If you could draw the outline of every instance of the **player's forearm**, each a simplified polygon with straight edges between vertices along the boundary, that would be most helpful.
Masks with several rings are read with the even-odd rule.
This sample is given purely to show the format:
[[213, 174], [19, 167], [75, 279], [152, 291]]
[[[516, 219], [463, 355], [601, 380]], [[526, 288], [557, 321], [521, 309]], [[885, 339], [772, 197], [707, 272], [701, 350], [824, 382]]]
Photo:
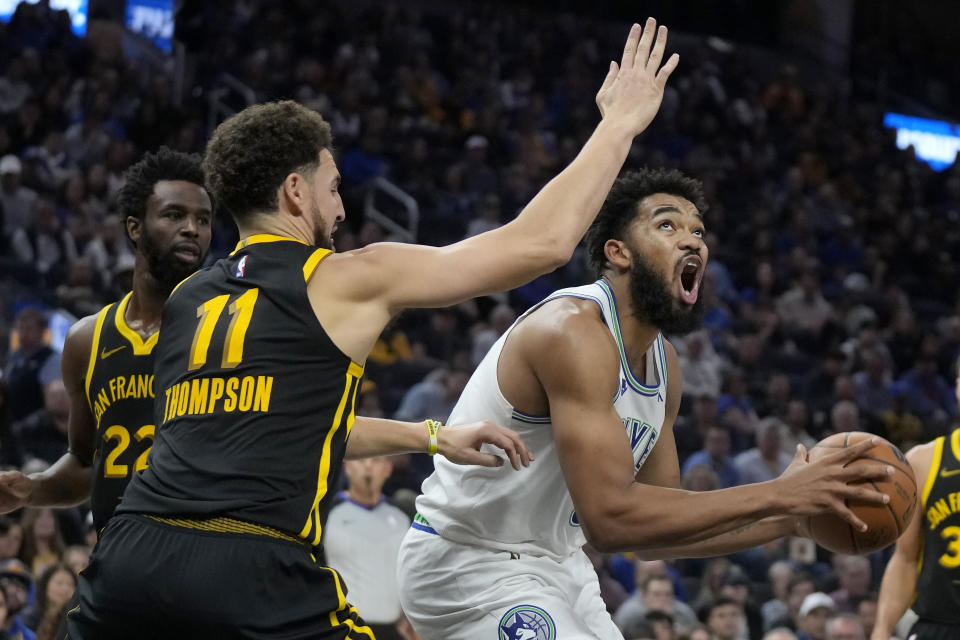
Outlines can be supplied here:
[[575, 159], [540, 191], [513, 221], [501, 228], [500, 249], [504, 248], [504, 241], [517, 246], [517, 251], [510, 251], [507, 255], [520, 255], [539, 245], [558, 255], [561, 264], [568, 260], [598, 212], [625, 161], [633, 139], [632, 133], [615, 123], [604, 120], [598, 126]]
[[706, 540], [685, 545], [662, 546], [636, 552], [638, 556], [645, 560], [715, 557], [753, 548], [773, 540], [796, 533], [795, 519], [787, 516], [774, 516], [756, 522], [750, 523]]
[[31, 491], [27, 499], [27, 505], [35, 507], [45, 506], [54, 507], [65, 507], [77, 505], [85, 501], [90, 495], [92, 480], [92, 467], [83, 465], [80, 459], [71, 452], [67, 452], [59, 460], [46, 470], [29, 476], [32, 483]]
[[871, 636], [872, 640], [886, 640], [911, 604], [914, 596], [917, 574], [917, 563], [906, 560], [900, 554], [895, 553], [888, 564], [883, 576], [879, 597], [875, 628]]
[[357, 416], [347, 442], [345, 458], [354, 459], [409, 453], [428, 452], [430, 435], [424, 422], [406, 422]]
[[782, 513], [783, 507], [767, 482], [709, 492], [694, 492], [635, 484], [624, 495], [619, 505], [606, 507], [606, 512], [585, 520], [583, 524], [588, 538], [599, 550], [608, 552], [634, 550], [645, 551], [662, 547], [686, 547], [729, 533], [768, 517]]

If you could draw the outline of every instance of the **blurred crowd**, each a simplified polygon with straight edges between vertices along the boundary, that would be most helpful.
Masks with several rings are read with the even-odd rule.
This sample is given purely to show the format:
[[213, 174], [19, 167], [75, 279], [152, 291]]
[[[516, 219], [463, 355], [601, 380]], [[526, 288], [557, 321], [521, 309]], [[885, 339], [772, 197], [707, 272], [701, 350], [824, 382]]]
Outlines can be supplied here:
[[[203, 152], [209, 90], [225, 72], [252, 88], [259, 100], [293, 98], [318, 110], [332, 123], [348, 219], [335, 242], [340, 252], [392, 237], [361, 212], [369, 181], [384, 176], [419, 202], [419, 242], [442, 245], [496, 227], [512, 218], [546, 181], [570, 161], [599, 119], [592, 99], [627, 27], [572, 15], [459, 3], [432, 14], [393, 3], [271, 3], [260, 0], [219, 0], [183, 15], [178, 29], [188, 53], [191, 84], [177, 97], [172, 79], [125, 56], [115, 30], [92, 22], [86, 39], [73, 37], [63, 13], [24, 3], [0, 30], [0, 322], [3, 375], [0, 386], [0, 463], [20, 468], [41, 469], [65, 452], [68, 403], [59, 375], [58, 354], [44, 340], [49, 310], [59, 309], [79, 319], [128, 291], [133, 261], [114, 201], [124, 170], [144, 152], [165, 145], [184, 151]], [[960, 166], [937, 173], [894, 145], [893, 134], [881, 128], [882, 107], [851, 92], [844, 79], [805, 78], [788, 64], [768, 78], [736, 49], [719, 49], [687, 40], [658, 117], [632, 148], [627, 166], [674, 166], [703, 181], [711, 208], [705, 213], [711, 257], [705, 286], [705, 327], [692, 335], [674, 338], [686, 385], [676, 430], [685, 488], [700, 491], [771, 479], [787, 467], [797, 442], [811, 445], [830, 433], [863, 429], [885, 436], [904, 449], [948, 431], [957, 418], [960, 311], [955, 257], [960, 249]], [[744, 638], [786, 625], [805, 639], [825, 640], [829, 625], [859, 624], [869, 632], [884, 553], [868, 559], [809, 552], [782, 541], [733, 556], [705, 561], [646, 564], [627, 555], [596, 558], [609, 608], [632, 637], [696, 637]], [[357, 412], [408, 420], [445, 419], [481, 356], [521, 313], [554, 289], [593, 280], [579, 254], [569, 265], [515, 291], [450, 308], [406, 313], [386, 330], [371, 354]], [[29, 581], [25, 606], [40, 607], [50, 566], [73, 568], [62, 542], [84, 544], [88, 533], [82, 510], [51, 515], [43, 510], [0, 522], [23, 542], [0, 545], [0, 560], [19, 557]], [[432, 464], [426, 455], [395, 459], [383, 490], [406, 512]], [[223, 216], [216, 225], [210, 261], [230, 251], [237, 233]]]

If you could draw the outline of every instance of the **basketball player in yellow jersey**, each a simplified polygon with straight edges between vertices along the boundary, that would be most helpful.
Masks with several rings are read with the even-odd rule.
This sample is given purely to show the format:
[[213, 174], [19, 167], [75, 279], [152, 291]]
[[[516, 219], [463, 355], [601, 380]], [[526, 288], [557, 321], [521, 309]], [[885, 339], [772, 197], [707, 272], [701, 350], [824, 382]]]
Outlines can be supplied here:
[[[911, 449], [906, 456], [914, 471], [918, 488], [922, 487], [920, 511], [897, 542], [894, 554], [887, 566], [881, 583], [876, 624], [870, 640], [889, 640], [893, 630], [908, 608], [912, 607], [918, 618], [907, 637], [918, 640], [960, 639], [960, 427], [952, 433]], [[960, 403], [960, 362], [957, 362], [956, 395]]]
[[625, 160], [633, 139], [653, 120], [677, 57], [663, 61], [667, 33], [650, 20], [644, 29], [633, 25], [619, 65], [612, 63], [596, 99], [603, 119], [574, 161], [530, 202], [513, 222], [443, 248], [385, 243], [338, 255], [331, 252], [333, 233], [344, 215], [329, 126], [318, 114], [289, 101], [250, 107], [220, 125], [208, 145], [204, 165], [212, 198], [235, 218], [242, 240], [233, 254], [184, 281], [167, 299], [156, 359], [156, 436], [148, 468], [134, 476], [78, 584], [79, 606], [68, 613], [69, 638], [189, 637], [324, 638], [371, 637], [335, 571], [315, 564], [308, 547], [318, 545], [343, 458], [437, 448], [446, 429], [398, 429], [383, 421], [361, 430], [354, 428], [353, 405], [367, 355], [390, 318], [405, 308], [446, 306], [479, 295], [516, 287], [567, 262], [599, 208]]
[[132, 293], [74, 324], [65, 339], [62, 361], [62, 377], [70, 398], [69, 449], [52, 467], [28, 477], [17, 471], [0, 473], [0, 512], [8, 512], [24, 506], [73, 506], [90, 497], [95, 527], [99, 532], [114, 512], [134, 471], [144, 468], [154, 436], [153, 413], [153, 350], [157, 340], [163, 304], [176, 284], [199, 268], [208, 252], [211, 236], [211, 201], [203, 185], [201, 158], [163, 148], [147, 154], [124, 173], [124, 185], [118, 194], [118, 207], [134, 250], [135, 262]]

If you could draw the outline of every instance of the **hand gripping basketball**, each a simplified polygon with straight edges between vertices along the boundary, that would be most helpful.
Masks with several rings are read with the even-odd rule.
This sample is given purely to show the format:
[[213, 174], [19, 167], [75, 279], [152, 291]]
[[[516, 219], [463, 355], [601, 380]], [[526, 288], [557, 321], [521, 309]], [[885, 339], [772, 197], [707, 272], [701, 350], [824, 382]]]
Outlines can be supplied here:
[[865, 532], [868, 526], [848, 504], [888, 505], [890, 501], [889, 496], [875, 488], [872, 482], [888, 481], [896, 470], [884, 461], [866, 460], [851, 464], [881, 442], [880, 438], [872, 435], [846, 448], [830, 450], [823, 455], [813, 455], [807, 461], [807, 452], [802, 445], [798, 445], [797, 453], [790, 465], [776, 481], [780, 485], [787, 514], [798, 516], [818, 516], [826, 514], [833, 514], [859, 531]]

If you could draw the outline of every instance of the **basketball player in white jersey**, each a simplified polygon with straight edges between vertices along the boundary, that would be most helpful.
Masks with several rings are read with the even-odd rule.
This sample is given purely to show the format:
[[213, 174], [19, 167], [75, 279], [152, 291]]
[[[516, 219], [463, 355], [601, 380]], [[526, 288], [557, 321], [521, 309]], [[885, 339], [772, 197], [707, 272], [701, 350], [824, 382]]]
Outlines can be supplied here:
[[614, 185], [588, 235], [588, 256], [602, 278], [591, 285], [557, 291], [525, 314], [493, 345], [471, 378], [450, 417], [450, 424], [486, 418], [519, 431], [536, 459], [525, 471], [457, 467], [439, 459], [417, 502], [418, 514], [401, 547], [399, 573], [402, 606], [422, 637], [449, 640], [539, 640], [622, 639], [601, 601], [597, 577], [581, 546], [587, 541], [601, 551], [635, 550], [645, 558], [718, 555], [749, 548], [783, 535], [803, 533], [799, 517], [832, 511], [862, 529], [864, 524], [844, 505], [845, 498], [885, 503], [887, 496], [846, 482], [887, 476], [893, 470], [883, 464], [843, 469], [871, 445], [840, 450], [809, 464], [802, 445], [785, 474], [769, 482], [698, 494], [679, 490], [679, 467], [672, 429], [681, 399], [682, 379], [675, 351], [661, 333], [680, 335], [699, 326], [699, 292], [709, 252], [704, 243], [701, 184], [675, 171], [641, 171], [624, 175]]

